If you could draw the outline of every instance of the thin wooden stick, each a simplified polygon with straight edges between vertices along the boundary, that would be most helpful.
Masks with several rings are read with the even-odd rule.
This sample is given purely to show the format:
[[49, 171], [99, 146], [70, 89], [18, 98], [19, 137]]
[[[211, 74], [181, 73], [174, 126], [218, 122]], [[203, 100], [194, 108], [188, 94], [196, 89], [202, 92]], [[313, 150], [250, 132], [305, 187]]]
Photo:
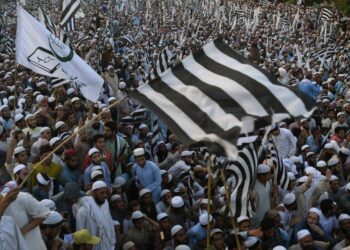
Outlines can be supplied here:
[[[61, 143], [45, 157], [42, 160], [35, 164], [34, 165], [31, 171], [27, 177], [23, 180], [20, 186], [27, 181], [33, 172], [36, 167], [40, 165], [52, 156], [55, 152], [61, 148], [69, 141], [75, 136], [83, 130], [88, 126], [90, 125], [96, 120], [101, 117], [104, 112], [102, 110], [97, 116], [88, 121], [85, 125], [80, 128], [74, 133], [67, 138]], [[127, 96], [122, 96], [120, 99], [113, 103], [108, 106], [109, 109], [121, 103], [121, 101]]]
[[[224, 174], [224, 170], [222, 169], [220, 169], [221, 177], [224, 187], [225, 191], [226, 201], [227, 204], [229, 209], [229, 214], [231, 218], [231, 222], [233, 231], [237, 228], [238, 230], [238, 227], [234, 218], [232, 214], [232, 208], [229, 195], [227, 186], [226, 185], [226, 179]], [[240, 250], [241, 250], [240, 243], [239, 244], [238, 234], [236, 233], [234, 233], [235, 240], [237, 245], [237, 249]]]
[[210, 211], [211, 213], [210, 204], [212, 200], [211, 197], [211, 192], [212, 176], [212, 172], [211, 170], [212, 166], [212, 161], [210, 156], [207, 164], [208, 170], [208, 199], [207, 212], [208, 216], [207, 225], [207, 248], [211, 247], [210, 246], [210, 232], [211, 228], [210, 219]]

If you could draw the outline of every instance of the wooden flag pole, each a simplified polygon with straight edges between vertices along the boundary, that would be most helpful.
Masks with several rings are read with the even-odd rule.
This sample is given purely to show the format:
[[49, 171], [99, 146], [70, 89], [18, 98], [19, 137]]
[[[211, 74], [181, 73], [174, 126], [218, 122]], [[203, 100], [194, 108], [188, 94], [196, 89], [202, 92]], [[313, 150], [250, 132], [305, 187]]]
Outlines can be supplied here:
[[210, 246], [210, 235], [211, 225], [210, 218], [211, 206], [210, 206], [212, 199], [211, 195], [212, 177], [212, 161], [210, 155], [207, 163], [208, 171], [208, 199], [207, 212], [208, 216], [207, 225], [207, 246], [208, 250]]
[[[67, 138], [61, 143], [45, 157], [42, 160], [35, 164], [34, 165], [31, 171], [28, 175], [22, 182], [20, 185], [22, 188], [22, 186], [29, 178], [32, 174], [35, 168], [40, 165], [52, 156], [55, 152], [61, 148], [69, 141], [75, 136], [83, 130], [88, 126], [92, 124], [93, 122], [101, 117], [104, 112], [101, 109], [101, 112], [95, 117], [88, 121], [85, 125], [80, 128], [74, 133]], [[120, 104], [125, 98], [127, 96], [122, 96], [120, 99], [113, 103], [108, 106], [109, 109]]]

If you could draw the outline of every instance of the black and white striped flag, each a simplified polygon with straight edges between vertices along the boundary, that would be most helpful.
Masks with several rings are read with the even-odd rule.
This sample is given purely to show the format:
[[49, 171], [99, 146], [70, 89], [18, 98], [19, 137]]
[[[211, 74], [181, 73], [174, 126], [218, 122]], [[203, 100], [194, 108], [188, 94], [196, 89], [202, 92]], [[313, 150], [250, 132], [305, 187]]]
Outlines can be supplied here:
[[240, 216], [252, 216], [250, 203], [248, 194], [250, 189], [252, 189], [255, 182], [255, 177], [257, 172], [258, 160], [257, 153], [252, 143], [251, 143], [244, 146], [242, 150], [239, 152], [237, 160], [229, 163], [228, 167], [233, 173], [236, 183], [231, 194], [230, 201], [231, 202], [232, 216], [236, 218]]
[[152, 130], [151, 147], [151, 152], [154, 157], [155, 154], [155, 149], [159, 140], [159, 134], [158, 117], [154, 114], [151, 115], [152, 121]]
[[169, 68], [171, 67], [178, 61], [179, 57], [177, 51], [174, 52], [170, 58], [169, 59], [168, 50], [168, 46], [166, 46], [161, 52], [158, 59], [157, 63], [150, 74], [149, 75], [149, 79], [147, 80], [153, 80], [157, 78], [158, 76]]
[[57, 35], [57, 28], [55, 24], [51, 18], [49, 14], [46, 10], [43, 10], [40, 6], [39, 8], [38, 17], [40, 22], [45, 25], [45, 26], [52, 34]]
[[289, 179], [287, 170], [283, 164], [282, 160], [278, 153], [278, 150], [272, 140], [270, 140], [268, 145], [270, 155], [273, 162], [276, 167], [274, 175], [275, 175], [275, 183], [281, 187], [283, 189], [288, 189], [289, 183]]
[[229, 48], [223, 41], [218, 39], [206, 45], [196, 53], [187, 57], [174, 67], [167, 70], [156, 79], [148, 84], [144, 84], [129, 93], [146, 107], [153, 111], [182, 140], [187, 144], [202, 141], [206, 143], [212, 153], [219, 153], [224, 151], [228, 158], [235, 159], [237, 152], [235, 144], [238, 135], [255, 131], [259, 127], [265, 126], [273, 121], [278, 121], [287, 117], [309, 116], [314, 109], [314, 103], [302, 93], [297, 93], [283, 86], [266, 71], [258, 67], [245, 58], [239, 55]]
[[129, 34], [130, 35], [125, 35], [119, 38], [119, 41], [124, 44], [126, 45], [130, 44], [132, 45], [136, 44], [136, 41], [133, 36]]
[[330, 21], [333, 15], [332, 10], [331, 10], [327, 8], [323, 8], [321, 14], [321, 21]]
[[60, 21], [60, 25], [64, 30], [69, 31], [74, 30], [74, 17], [77, 11], [79, 10], [80, 6], [80, 0], [63, 0], [62, 7], [62, 12]]
[[268, 6], [270, 2], [267, 0], [261, 0], [260, 3], [264, 8], [268, 7]]

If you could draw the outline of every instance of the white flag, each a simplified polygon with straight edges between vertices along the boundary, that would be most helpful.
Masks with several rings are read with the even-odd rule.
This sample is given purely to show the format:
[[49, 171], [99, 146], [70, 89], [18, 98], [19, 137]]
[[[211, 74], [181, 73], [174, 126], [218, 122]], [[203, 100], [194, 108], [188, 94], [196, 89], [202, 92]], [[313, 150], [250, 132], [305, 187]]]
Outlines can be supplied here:
[[93, 102], [97, 102], [103, 83], [103, 79], [84, 61], [70, 48], [63, 43], [51, 33], [38, 21], [20, 6], [17, 6], [17, 23], [16, 46], [16, 62], [30, 69], [39, 74], [57, 78], [70, 80], [80, 91], [84, 97]]

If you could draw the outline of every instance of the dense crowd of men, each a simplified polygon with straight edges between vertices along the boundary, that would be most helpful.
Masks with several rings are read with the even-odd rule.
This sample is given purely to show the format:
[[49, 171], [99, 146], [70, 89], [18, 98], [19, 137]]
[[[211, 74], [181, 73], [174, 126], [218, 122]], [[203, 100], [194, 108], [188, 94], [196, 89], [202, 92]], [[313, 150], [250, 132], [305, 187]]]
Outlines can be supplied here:
[[[88, 102], [74, 86], [37, 74], [15, 63], [15, 51], [11, 52], [2, 39], [0, 50], [0, 249], [42, 250], [66, 249], [131, 250], [164, 249], [168, 250], [207, 249], [223, 250], [228, 249], [271, 249], [278, 250], [345, 249], [350, 247], [350, 77], [350, 33], [348, 20], [335, 8], [331, 20], [322, 21], [320, 8], [298, 5], [261, 2], [169, 1], [81, 1], [81, 8], [85, 16], [75, 20], [76, 29], [68, 33], [72, 47], [105, 81], [98, 103]], [[259, 161], [255, 184], [249, 191], [251, 216], [232, 216], [229, 209], [241, 201], [229, 201], [238, 177], [233, 174], [232, 165], [216, 164], [212, 170], [208, 170], [208, 153], [202, 144], [185, 145], [159, 120], [159, 138], [156, 146], [152, 147], [152, 126], [154, 114], [128, 96], [128, 89], [145, 83], [155, 72], [163, 50], [168, 54], [169, 64], [174, 65], [219, 35], [232, 49], [269, 71], [285, 86], [300, 90], [316, 103], [317, 109], [310, 118], [287, 119], [264, 130], [257, 130], [256, 149], [263, 148]], [[288, 188], [278, 187], [274, 173], [277, 164], [271, 159], [268, 145], [271, 141], [276, 147], [289, 177]], [[36, 17], [39, 5], [48, 10], [55, 21], [60, 20], [59, 1], [27, 1], [25, 8]], [[2, 4], [3, 30], [15, 38], [16, 17], [14, 4]], [[76, 42], [87, 34], [96, 15], [98, 19], [94, 36], [81, 43]], [[133, 39], [129, 41], [119, 39], [127, 35]], [[244, 13], [245, 18], [238, 18], [238, 13]], [[219, 173], [224, 168], [224, 179]], [[109, 108], [115, 101], [119, 104]], [[263, 140], [265, 132], [269, 139]], [[327, 51], [319, 56], [321, 50]]]

